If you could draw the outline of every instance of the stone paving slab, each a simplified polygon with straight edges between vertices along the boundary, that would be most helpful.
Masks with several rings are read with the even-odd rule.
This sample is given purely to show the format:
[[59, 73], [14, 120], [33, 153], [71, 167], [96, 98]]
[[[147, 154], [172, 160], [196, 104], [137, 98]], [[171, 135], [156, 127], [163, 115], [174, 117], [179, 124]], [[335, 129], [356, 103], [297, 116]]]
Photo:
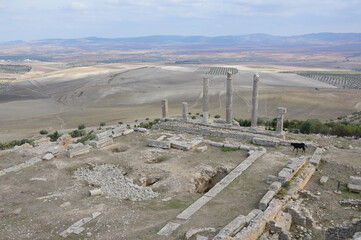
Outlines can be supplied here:
[[157, 233], [158, 235], [167, 236], [171, 235], [173, 232], [174, 231], [181, 225], [178, 223], [168, 222], [170, 223], [168, 223]]

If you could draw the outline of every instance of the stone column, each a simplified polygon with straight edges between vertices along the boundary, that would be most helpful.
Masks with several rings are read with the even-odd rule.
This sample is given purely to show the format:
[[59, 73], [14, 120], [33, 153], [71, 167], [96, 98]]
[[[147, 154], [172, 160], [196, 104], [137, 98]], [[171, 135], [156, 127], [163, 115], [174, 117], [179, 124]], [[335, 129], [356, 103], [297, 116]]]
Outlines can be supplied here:
[[233, 100], [232, 77], [231, 72], [227, 72], [227, 83], [226, 100], [226, 122], [227, 124], [231, 124], [232, 122], [232, 114]]
[[283, 107], [278, 107], [277, 110], [277, 121], [276, 132], [278, 133], [282, 133], [283, 131], [283, 125], [284, 115], [287, 111], [287, 109]]
[[203, 78], [203, 123], [208, 123], [209, 121], [209, 78]]
[[252, 104], [252, 110], [251, 123], [251, 127], [257, 127], [258, 111], [258, 88], [259, 78], [259, 74], [255, 73], [253, 79], [253, 87]]
[[188, 119], [188, 104], [187, 102], [183, 102], [182, 105], [182, 116], [184, 121], [187, 121]]
[[163, 99], [161, 100], [162, 108], [162, 116], [163, 120], [164, 118], [168, 118], [169, 117], [168, 112], [168, 101], [167, 99]]

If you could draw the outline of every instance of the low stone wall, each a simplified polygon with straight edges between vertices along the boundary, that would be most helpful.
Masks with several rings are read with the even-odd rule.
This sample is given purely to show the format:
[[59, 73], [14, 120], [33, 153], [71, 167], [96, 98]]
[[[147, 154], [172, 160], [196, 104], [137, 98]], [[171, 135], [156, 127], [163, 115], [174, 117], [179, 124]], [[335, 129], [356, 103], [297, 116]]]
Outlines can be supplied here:
[[[188, 123], [182, 122], [173, 121], [171, 122], [162, 122], [158, 124], [153, 126], [154, 129], [160, 129], [173, 131], [182, 132], [193, 134], [205, 136], [209, 136], [225, 138], [231, 138], [235, 139], [240, 140], [252, 141], [254, 137], [259, 137], [259, 133], [253, 133], [241, 131], [238, 129], [222, 128], [211, 125], [207, 125], [195, 124], [187, 122]], [[265, 135], [263, 138], [267, 138]], [[274, 138], [269, 138], [272, 140]]]
[[332, 228], [328, 228], [325, 232], [325, 239], [328, 240], [350, 239], [352, 239], [353, 235], [358, 232], [361, 232], [361, 219], [354, 221], [348, 225], [344, 226], [337, 226]]

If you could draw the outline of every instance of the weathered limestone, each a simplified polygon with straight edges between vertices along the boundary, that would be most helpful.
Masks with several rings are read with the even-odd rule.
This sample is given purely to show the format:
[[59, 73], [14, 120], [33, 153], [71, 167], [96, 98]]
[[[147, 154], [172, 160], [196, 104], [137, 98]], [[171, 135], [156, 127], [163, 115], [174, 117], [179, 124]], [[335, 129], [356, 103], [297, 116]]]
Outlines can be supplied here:
[[187, 121], [188, 119], [188, 104], [187, 102], [183, 102], [182, 105], [182, 117], [184, 121]]
[[276, 132], [278, 133], [282, 133], [283, 131], [283, 127], [284, 115], [287, 111], [287, 109], [283, 107], [278, 107], [277, 110], [277, 119]]
[[274, 182], [270, 185], [269, 190], [277, 192], [282, 186], [282, 183], [277, 181]]
[[325, 185], [327, 182], [329, 178], [328, 176], [322, 176], [320, 179], [320, 183], [321, 185]]
[[208, 123], [209, 121], [209, 78], [203, 78], [203, 123]]
[[169, 117], [168, 112], [168, 101], [167, 99], [163, 99], [161, 100], [162, 108], [162, 118], [164, 119]]
[[8, 173], [15, 172], [25, 168], [33, 165], [37, 163], [42, 161], [42, 159], [35, 157], [33, 158], [32, 158], [23, 163], [17, 165], [4, 169], [0, 170], [0, 176], [4, 175]]
[[310, 163], [317, 167], [319, 165], [321, 158], [321, 156], [324, 151], [324, 149], [322, 148], [317, 147], [313, 155], [310, 160]]
[[274, 139], [268, 139], [264, 138], [254, 137], [252, 141], [254, 143], [252, 144], [259, 145], [273, 147], [277, 147], [279, 143], [279, 141]]
[[294, 158], [289, 161], [286, 167], [281, 170], [278, 175], [278, 181], [282, 183], [283, 184], [291, 179], [306, 163], [307, 158], [303, 157], [299, 157], [301, 158]]
[[126, 129], [127, 128], [120, 126], [122, 127], [116, 127], [111, 130], [111, 136], [114, 138], [118, 137], [123, 135], [123, 133]]
[[50, 138], [48, 137], [44, 138], [43, 138], [33, 141], [32, 145], [35, 147], [39, 146], [45, 143], [50, 143]]
[[196, 152], [205, 152], [207, 150], [207, 146], [201, 146], [203, 147], [198, 147], [196, 150]]
[[196, 139], [194, 140], [189, 142], [179, 141], [175, 141], [177, 140], [170, 141], [170, 145], [171, 147], [176, 149], [183, 150], [187, 151], [192, 149], [193, 148], [197, 145], [201, 143], [202, 143], [202, 139]]
[[216, 232], [216, 229], [214, 228], [209, 227], [207, 228], [197, 228], [191, 229], [188, 231], [187, 231], [185, 235], [185, 239], [189, 239], [193, 237], [195, 235], [199, 233], [206, 232]]
[[70, 158], [72, 158], [76, 156], [82, 155], [90, 152], [91, 147], [87, 145], [82, 145], [84, 146], [79, 146], [68, 150], [67, 152], [67, 156]]
[[180, 225], [181, 224], [177, 223], [170, 222], [168, 223], [157, 233], [158, 235], [167, 236], [171, 235], [173, 231], [175, 231]]
[[258, 115], [257, 117], [258, 107], [258, 88], [259, 78], [259, 74], [254, 74], [253, 83], [253, 87], [252, 104], [252, 114], [251, 123], [251, 127], [257, 127], [257, 121]]
[[166, 141], [158, 140], [153, 140], [149, 139], [147, 142], [148, 146], [153, 147], [159, 148], [168, 149], [171, 147], [171, 143]]
[[259, 205], [259, 209], [263, 211], [268, 207], [268, 205], [275, 195], [276, 193], [277, 192], [271, 190], [267, 192], [260, 201]]
[[60, 145], [67, 146], [71, 144], [72, 144], [72, 138], [69, 134], [65, 134], [61, 136], [57, 139], [57, 143]]
[[60, 237], [61, 236], [65, 238], [67, 237], [72, 233], [79, 234], [85, 230], [86, 229], [82, 226], [94, 219], [101, 215], [101, 213], [99, 212], [95, 212], [89, 217], [87, 217], [82, 219], [78, 221], [72, 225], [67, 229], [64, 231], [60, 233]]
[[146, 133], [148, 130], [145, 128], [137, 127], [139, 128], [134, 128], [134, 131], [144, 133]]
[[361, 192], [361, 177], [354, 176], [350, 176], [349, 182], [347, 186], [349, 190], [349, 191], [354, 192]]
[[262, 211], [258, 209], [253, 209], [247, 216], [241, 215], [240, 215], [237, 217], [223, 228], [213, 239], [214, 240], [220, 240], [228, 237], [232, 237], [244, 227], [249, 224], [252, 220], [260, 214], [262, 213]]
[[[112, 132], [113, 131], [106, 131], [95, 135], [95, 140], [91, 141], [88, 141], [87, 144], [88, 144], [94, 148], [99, 149], [103, 147], [107, 146], [113, 143]], [[124, 131], [122, 134], [124, 135]]]
[[226, 100], [226, 123], [228, 124], [232, 124], [232, 120], [233, 120], [232, 116], [233, 100], [233, 96], [232, 81], [232, 77], [231, 72], [227, 72], [227, 83]]
[[52, 159], [53, 157], [54, 159], [54, 155], [52, 153], [49, 153], [45, 154], [42, 158], [43, 160], [47, 160], [48, 161]]
[[98, 196], [102, 195], [102, 190], [99, 188], [95, 189], [89, 190], [88, 195], [91, 196]]

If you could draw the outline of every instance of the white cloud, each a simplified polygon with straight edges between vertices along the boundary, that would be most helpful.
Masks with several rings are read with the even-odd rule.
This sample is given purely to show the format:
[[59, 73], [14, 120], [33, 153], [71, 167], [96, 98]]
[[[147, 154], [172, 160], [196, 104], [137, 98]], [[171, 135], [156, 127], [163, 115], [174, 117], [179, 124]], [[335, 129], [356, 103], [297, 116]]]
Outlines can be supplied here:
[[87, 5], [81, 2], [71, 2], [69, 7], [71, 8], [69, 9], [78, 10], [83, 10], [88, 8]]

